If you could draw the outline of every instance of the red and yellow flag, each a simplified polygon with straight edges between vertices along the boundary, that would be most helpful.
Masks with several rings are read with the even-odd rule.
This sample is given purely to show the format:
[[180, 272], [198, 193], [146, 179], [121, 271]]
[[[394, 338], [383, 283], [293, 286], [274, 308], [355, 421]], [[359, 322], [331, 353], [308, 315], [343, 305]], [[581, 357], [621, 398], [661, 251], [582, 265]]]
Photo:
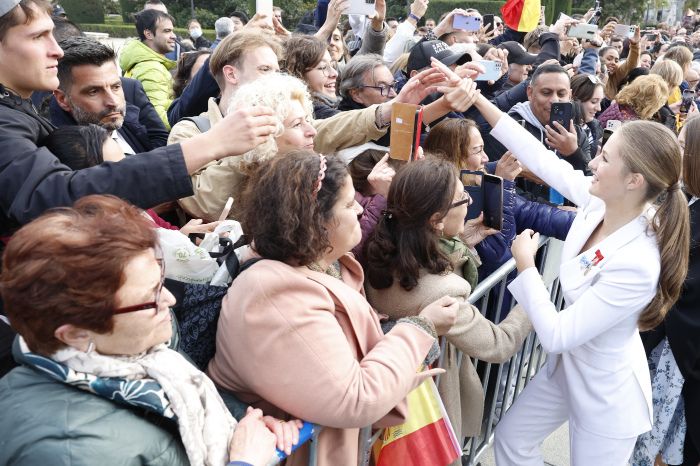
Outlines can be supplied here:
[[429, 378], [407, 395], [408, 409], [408, 419], [404, 424], [387, 428], [374, 446], [375, 462], [376, 466], [444, 466], [451, 463], [461, 456], [461, 449], [447, 415], [432, 378]]
[[501, 9], [504, 23], [511, 29], [521, 32], [529, 32], [535, 29], [539, 23], [541, 11], [541, 0], [508, 0]]

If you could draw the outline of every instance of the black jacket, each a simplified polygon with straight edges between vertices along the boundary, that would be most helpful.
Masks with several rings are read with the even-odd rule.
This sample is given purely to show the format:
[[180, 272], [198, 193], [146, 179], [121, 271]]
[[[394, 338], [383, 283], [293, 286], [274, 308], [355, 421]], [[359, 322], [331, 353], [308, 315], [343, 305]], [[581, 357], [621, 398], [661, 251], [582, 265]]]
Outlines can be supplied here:
[[172, 145], [153, 150], [143, 157], [130, 157], [118, 163], [108, 163], [74, 172], [59, 162], [57, 158], [42, 146], [42, 140], [55, 128], [50, 122], [38, 115], [30, 101], [21, 99], [0, 86], [0, 207], [0, 237], [8, 237], [20, 226], [29, 222], [50, 208], [71, 205], [78, 199], [89, 194], [114, 194], [142, 208], [149, 208], [161, 203], [193, 195], [191, 182], [180, 146]]
[[688, 273], [680, 296], [678, 300], [668, 313], [663, 324], [653, 332], [657, 338], [655, 343], [648, 343], [649, 333], [642, 335], [648, 349], [652, 349], [665, 335], [668, 339], [674, 358], [685, 380], [682, 391], [685, 407], [685, 412], [687, 427], [685, 442], [693, 447], [695, 452], [700, 452], [700, 200], [689, 206], [691, 237], [691, 243]]

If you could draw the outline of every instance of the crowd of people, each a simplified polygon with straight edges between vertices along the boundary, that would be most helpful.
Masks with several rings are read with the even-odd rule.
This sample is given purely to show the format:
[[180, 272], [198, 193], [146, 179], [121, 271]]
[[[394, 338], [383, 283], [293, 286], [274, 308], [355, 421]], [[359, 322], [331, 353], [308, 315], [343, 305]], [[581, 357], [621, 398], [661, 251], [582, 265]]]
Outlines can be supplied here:
[[[307, 465], [310, 445], [298, 445], [304, 421], [321, 427], [314, 450], [319, 466], [358, 465], [361, 428], [397, 426], [411, 419], [406, 396], [428, 379], [442, 373], [439, 396], [459, 442], [481, 433], [486, 393], [472, 359], [502, 364], [512, 359], [534, 329], [548, 360], [497, 424], [494, 447], [497, 465], [542, 465], [541, 441], [568, 420], [572, 465], [700, 465], [700, 329], [697, 243], [700, 239], [700, 120], [697, 105], [700, 76], [700, 27], [690, 20], [679, 26], [633, 27], [628, 37], [614, 35], [620, 19], [608, 17], [588, 40], [568, 36], [571, 27], [598, 18], [595, 10], [523, 32], [495, 17], [492, 26], [469, 32], [454, 26], [456, 17], [483, 17], [475, 8], [455, 9], [437, 20], [425, 17], [429, 0], [414, 0], [404, 19], [387, 18], [385, 0], [377, 0], [373, 16], [344, 15], [349, 0], [322, 2], [290, 33], [279, 6], [269, 15], [234, 12], [215, 21], [216, 39], [210, 43], [196, 18], [186, 24], [189, 38], [175, 35], [175, 21], [161, 0], [149, 0], [134, 18], [135, 36], [118, 51], [89, 38], [56, 7], [43, 0], [0, 0], [0, 400], [0, 464], [268, 465], [280, 453], [288, 465]], [[535, 264], [540, 234], [563, 241], [559, 278], [565, 304], [559, 313]], [[420, 142], [409, 162], [402, 160], [392, 142], [397, 104], [421, 106]], [[485, 314], [468, 301], [473, 288], [513, 257], [515, 264], [503, 302], [489, 302]], [[494, 229], [472, 205], [487, 175], [502, 181], [502, 227]], [[205, 267], [226, 268], [229, 281], [184, 279], [178, 268], [196, 256]], [[213, 237], [230, 250], [218, 263], [204, 246]], [[204, 302], [214, 317], [196, 324], [195, 338], [183, 328], [203, 316]], [[483, 80], [489, 62], [498, 62], [499, 77]], [[562, 104], [571, 111], [567, 119], [552, 116]], [[243, 235], [228, 240], [234, 224]]]

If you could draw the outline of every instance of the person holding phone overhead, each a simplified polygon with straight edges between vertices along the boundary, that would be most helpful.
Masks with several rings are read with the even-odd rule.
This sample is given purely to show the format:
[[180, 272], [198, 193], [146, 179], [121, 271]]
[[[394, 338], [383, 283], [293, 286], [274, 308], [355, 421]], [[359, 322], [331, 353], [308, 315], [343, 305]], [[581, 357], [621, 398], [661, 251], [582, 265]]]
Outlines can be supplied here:
[[649, 430], [652, 424], [651, 386], [647, 363], [639, 332], [657, 325], [678, 297], [688, 268], [689, 228], [687, 202], [680, 188], [681, 160], [680, 148], [671, 131], [657, 123], [642, 121], [628, 122], [612, 135], [601, 153], [589, 164], [594, 176], [588, 177], [561, 161], [514, 121], [480, 96], [475, 105], [493, 128], [492, 134], [535, 174], [575, 203], [579, 209], [563, 248], [560, 276], [566, 307], [558, 314], [535, 266], [534, 258], [540, 236], [527, 229], [514, 240], [512, 251], [519, 274], [508, 288], [528, 314], [544, 349], [550, 354], [545, 369], [539, 372], [504, 417], [496, 430], [495, 452], [497, 465], [543, 465], [538, 445], [561, 424], [569, 420], [572, 465], [626, 465], [638, 435]]

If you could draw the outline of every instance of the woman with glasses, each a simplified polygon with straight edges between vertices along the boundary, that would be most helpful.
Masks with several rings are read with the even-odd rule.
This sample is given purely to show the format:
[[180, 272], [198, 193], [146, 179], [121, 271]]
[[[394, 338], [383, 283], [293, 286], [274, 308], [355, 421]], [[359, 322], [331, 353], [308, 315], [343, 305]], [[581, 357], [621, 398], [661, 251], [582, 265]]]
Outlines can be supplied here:
[[[475, 245], [481, 264], [478, 271], [479, 277], [486, 277], [511, 258], [510, 247], [516, 234], [528, 228], [559, 239], [565, 239], [574, 217], [574, 213], [529, 200], [516, 193], [514, 181], [521, 171], [521, 166], [512, 156], [508, 155], [501, 158], [498, 163], [488, 163], [488, 157], [484, 150], [484, 143], [478, 128], [474, 121], [467, 119], [457, 119], [447, 118], [433, 127], [425, 140], [424, 150], [433, 156], [451, 162], [456, 169], [491, 173], [503, 178], [503, 227], [501, 231], [480, 240]], [[475, 184], [481, 184], [481, 175], [466, 175], [463, 180]]]
[[302, 80], [307, 84], [313, 101], [314, 119], [323, 119], [328, 118], [340, 112], [338, 108], [339, 101], [336, 91], [338, 73], [336, 69], [337, 63], [333, 61], [325, 43], [314, 36], [302, 35], [293, 35], [285, 44], [285, 52], [284, 67], [289, 74]]
[[[467, 301], [472, 289], [462, 270], [468, 258], [466, 251], [468, 247], [459, 238], [464, 232], [467, 209], [471, 199], [464, 190], [457, 171], [451, 163], [435, 158], [426, 158], [406, 165], [395, 175], [389, 190], [386, 209], [369, 240], [365, 250], [368, 300], [377, 311], [389, 315], [393, 320], [417, 315], [425, 305], [444, 295], [457, 299], [459, 306], [456, 322], [446, 335], [449, 345], [444, 361], [446, 371], [440, 385], [440, 393], [450, 419], [460, 441], [463, 437], [476, 435], [480, 431], [484, 404], [484, 391], [470, 357], [496, 363], [504, 362], [516, 353], [531, 328], [529, 321], [522, 310], [516, 308], [498, 326], [488, 320]], [[465, 354], [460, 363], [456, 350]]]
[[[353, 185], [344, 163], [338, 156], [323, 156], [304, 149], [273, 159], [256, 171], [242, 196], [241, 223], [253, 251], [246, 256], [263, 258], [235, 278], [223, 303], [218, 325], [216, 354], [206, 371], [217, 384], [236, 393], [242, 400], [284, 417], [299, 417], [324, 426], [318, 441], [318, 466], [354, 466], [358, 465], [359, 428], [377, 423], [381, 426], [400, 424], [406, 418], [407, 408], [403, 400], [410, 391], [435, 371], [419, 371], [438, 334], [446, 332], [454, 321], [457, 304], [453, 298], [440, 296], [423, 306], [410, 318], [402, 319], [388, 335], [382, 333], [378, 316], [364, 297], [364, 273], [349, 251], [360, 241], [361, 231], [358, 216], [363, 210], [355, 200]], [[307, 465], [308, 452], [303, 446], [289, 458], [287, 465]]]
[[164, 272], [153, 224], [137, 209], [116, 198], [107, 196], [88, 196], [77, 202], [74, 207], [53, 210], [15, 232], [4, 251], [0, 290], [10, 322], [19, 335], [12, 352], [20, 365], [0, 380], [0, 439], [0, 464], [34, 465], [45, 464], [76, 464], [223, 465], [232, 460], [237, 465], [265, 465], [274, 453], [275, 437], [266, 425], [279, 432], [277, 445], [289, 451], [298, 434], [296, 421], [283, 424], [252, 409], [238, 425], [226, 408], [211, 380], [168, 346], [174, 332], [169, 307], [175, 304], [174, 296], [163, 286]]

